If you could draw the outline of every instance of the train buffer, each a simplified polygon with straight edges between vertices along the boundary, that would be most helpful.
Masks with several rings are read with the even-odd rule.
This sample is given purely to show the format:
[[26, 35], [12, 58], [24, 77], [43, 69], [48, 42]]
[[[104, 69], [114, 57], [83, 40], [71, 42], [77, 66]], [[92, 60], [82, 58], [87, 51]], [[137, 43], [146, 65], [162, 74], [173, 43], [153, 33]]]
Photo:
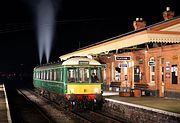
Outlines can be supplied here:
[[6, 92], [4, 84], [3, 85], [0, 81], [0, 123], [12, 123], [11, 117], [10, 114], [8, 102], [6, 94]]

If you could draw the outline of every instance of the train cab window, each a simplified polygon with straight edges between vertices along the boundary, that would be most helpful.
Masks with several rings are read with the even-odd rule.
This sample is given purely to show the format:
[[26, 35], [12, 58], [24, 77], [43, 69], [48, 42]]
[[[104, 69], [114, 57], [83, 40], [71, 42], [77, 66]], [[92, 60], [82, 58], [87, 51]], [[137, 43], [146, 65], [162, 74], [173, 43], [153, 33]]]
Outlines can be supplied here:
[[100, 69], [95, 68], [91, 68], [91, 82], [93, 83], [100, 82], [101, 79], [100, 74]]
[[78, 70], [73, 68], [68, 68], [68, 72], [67, 70], [68, 74], [67, 73], [68, 77], [68, 82], [76, 82], [77, 81], [77, 77], [76, 72], [77, 74], [76, 70]]
[[82, 82], [89, 82], [89, 77], [90, 79], [89, 73], [89, 69], [87, 68], [79, 68], [79, 75], [80, 79], [79, 77], [81, 83]]

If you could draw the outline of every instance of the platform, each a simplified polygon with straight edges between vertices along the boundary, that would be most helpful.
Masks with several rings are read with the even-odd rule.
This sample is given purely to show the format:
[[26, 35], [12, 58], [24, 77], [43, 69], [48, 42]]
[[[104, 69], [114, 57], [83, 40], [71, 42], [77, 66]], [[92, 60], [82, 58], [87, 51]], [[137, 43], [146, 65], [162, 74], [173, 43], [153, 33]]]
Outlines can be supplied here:
[[10, 114], [8, 102], [6, 94], [6, 92], [4, 84], [0, 83], [0, 123], [12, 123], [11, 117]]
[[115, 95], [119, 95], [119, 92], [111, 91], [103, 91], [103, 96], [108, 96]]
[[166, 111], [179, 114], [178, 116], [180, 117], [180, 99], [163, 98], [157, 97], [148, 96], [134, 97], [122, 97], [118, 95], [113, 95], [115, 96], [111, 95], [113, 96], [109, 95], [111, 96], [106, 96], [106, 98], [121, 102], [133, 104], [134, 105], [138, 105], [142, 107], [147, 107], [155, 109], [160, 110]]

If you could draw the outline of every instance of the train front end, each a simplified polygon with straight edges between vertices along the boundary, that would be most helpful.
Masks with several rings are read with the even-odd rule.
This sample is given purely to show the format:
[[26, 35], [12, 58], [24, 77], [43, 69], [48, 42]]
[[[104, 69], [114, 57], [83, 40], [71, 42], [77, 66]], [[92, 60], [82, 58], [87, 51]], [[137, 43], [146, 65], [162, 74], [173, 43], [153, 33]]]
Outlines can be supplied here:
[[102, 90], [103, 85], [102, 76], [102, 68], [101, 64], [97, 61], [92, 59], [86, 58], [73, 58], [66, 61], [62, 64], [67, 72], [64, 72], [68, 75], [64, 75], [68, 77], [67, 78], [65, 85], [65, 96], [69, 103], [80, 106], [90, 107], [94, 107], [95, 105], [99, 107], [102, 106], [103, 101]]

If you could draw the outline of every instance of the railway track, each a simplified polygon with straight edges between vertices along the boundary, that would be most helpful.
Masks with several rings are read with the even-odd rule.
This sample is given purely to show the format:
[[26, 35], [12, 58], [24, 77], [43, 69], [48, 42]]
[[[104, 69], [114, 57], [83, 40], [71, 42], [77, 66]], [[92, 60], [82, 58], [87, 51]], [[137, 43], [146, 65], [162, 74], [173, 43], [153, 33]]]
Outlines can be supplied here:
[[107, 116], [102, 114], [102, 113], [92, 111], [88, 110], [83, 110], [85, 111], [80, 110], [82, 111], [73, 111], [73, 113], [74, 113], [79, 116], [80, 116], [85, 119], [92, 123], [122, 123], [122, 122]]
[[15, 90], [10, 90], [12, 91], [8, 92], [8, 97], [10, 108], [11, 115], [12, 119], [12, 123], [36, 123], [34, 122], [43, 123], [54, 123], [54, 121], [50, 118], [39, 108], [34, 104], [27, 98], [22, 94], [17, 93], [17, 91]]
[[72, 111], [64, 109], [63, 107], [58, 104], [47, 99], [41, 96], [37, 95], [34, 91], [25, 89], [24, 90], [20, 89], [22, 90], [18, 90], [18, 93], [20, 93], [40, 107], [43, 112], [46, 112], [46, 115], [48, 115], [49, 119], [53, 119], [53, 122], [58, 123], [78, 123], [122, 123], [122, 122], [115, 119], [113, 119], [113, 118], [103, 114], [101, 111], [96, 111], [98, 112], [87, 110], [74, 110]]
[[29, 95], [26, 93], [29, 92], [34, 95], [38, 96], [38, 98], [42, 98], [42, 100], [45, 100], [58, 110], [63, 112], [67, 112], [64, 114], [69, 114], [67, 115], [74, 119], [74, 121], [80, 123], [78, 122], [83, 122], [83, 123], [87, 122], [90, 123], [88, 122], [93, 123], [105, 123], [103, 122], [108, 123], [122, 123], [122, 122], [115, 119], [104, 114], [100, 111], [96, 112], [88, 110], [76, 110], [68, 111], [58, 104], [54, 102], [50, 101], [47, 99], [41, 96], [37, 95], [34, 91], [30, 90], [25, 91], [23, 92], [27, 94], [25, 95]]
[[48, 99], [38, 95], [34, 92], [32, 90], [26, 89], [21, 90], [23, 89], [19, 90], [22, 93], [33, 102], [37, 104], [50, 118], [54, 120], [55, 123], [90, 123], [89, 121], [75, 114], [70, 111], [65, 109], [61, 106], [56, 103], [49, 100]]

